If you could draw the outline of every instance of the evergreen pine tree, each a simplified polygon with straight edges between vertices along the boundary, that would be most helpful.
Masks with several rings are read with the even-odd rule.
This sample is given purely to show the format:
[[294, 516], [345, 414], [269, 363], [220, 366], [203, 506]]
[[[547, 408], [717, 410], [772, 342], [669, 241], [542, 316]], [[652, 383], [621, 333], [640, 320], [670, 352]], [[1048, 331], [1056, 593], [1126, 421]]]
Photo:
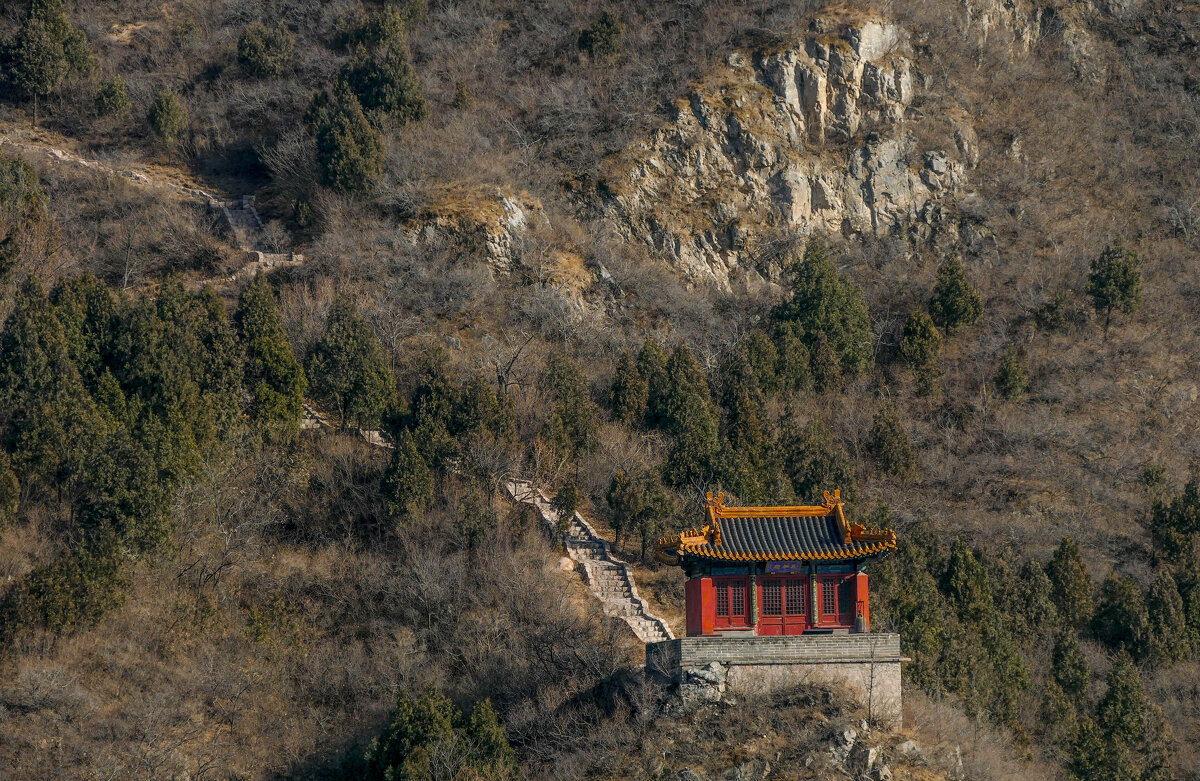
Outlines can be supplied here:
[[1018, 353], [1014, 346], [1010, 344], [1002, 351], [1000, 364], [994, 379], [996, 389], [1000, 396], [1009, 400], [1015, 400], [1024, 395], [1027, 385], [1027, 378]]
[[90, 273], [60, 281], [50, 293], [57, 319], [62, 324], [69, 354], [86, 386], [94, 392], [113, 359], [112, 354], [119, 318], [117, 303], [104, 283]]
[[555, 511], [557, 519], [556, 524], [556, 531], [561, 535], [565, 535], [569, 530], [581, 502], [581, 497], [578, 487], [570, 482], [563, 485], [553, 498], [551, 502], [551, 508]]
[[640, 426], [645, 422], [649, 393], [649, 386], [638, 370], [634, 357], [625, 352], [618, 363], [611, 390], [611, 402], [615, 418], [629, 426]]
[[917, 377], [917, 390], [919, 395], [927, 395], [935, 391], [937, 379], [941, 373], [939, 362], [942, 344], [942, 337], [930, 316], [923, 311], [914, 311], [904, 324], [899, 344], [900, 353]]
[[1099, 640], [1115, 650], [1123, 650], [1135, 658], [1141, 658], [1147, 650], [1149, 623], [1142, 591], [1132, 579], [1113, 575], [1107, 579], [1101, 587], [1095, 615], [1092, 622], [1093, 631]]
[[1200, 479], [1193, 477], [1186, 483], [1182, 493], [1169, 499], [1156, 499], [1153, 505], [1151, 520], [1151, 534], [1156, 544], [1166, 555], [1167, 559], [1174, 560], [1193, 551], [1197, 540], [1200, 540]]
[[1093, 609], [1093, 584], [1085, 566], [1076, 543], [1071, 537], [1066, 537], [1061, 542], [1047, 566], [1047, 573], [1053, 586], [1053, 599], [1060, 615], [1067, 626], [1080, 628], [1091, 618]]
[[419, 367], [416, 385], [409, 399], [408, 412], [404, 419], [404, 426], [411, 430], [419, 450], [431, 466], [440, 469], [459, 451], [452, 432], [457, 426], [456, 418], [463, 406], [460, 390], [448, 375], [446, 368], [446, 356], [439, 350], [434, 350], [424, 358]]
[[362, 107], [368, 114], [384, 116], [401, 125], [422, 120], [428, 112], [419, 76], [410, 61], [406, 47], [401, 44], [394, 44], [371, 51], [361, 46], [339, 75], [337, 84], [354, 93]]
[[1198, 646], [1196, 631], [1187, 621], [1183, 602], [1175, 580], [1169, 571], [1163, 569], [1152, 582], [1146, 598], [1149, 636], [1149, 649], [1155, 659], [1163, 663], [1177, 662], [1192, 657]]
[[[795, 323], [798, 327], [796, 333], [812, 354], [813, 372], [832, 372], [833, 366], [821, 366], [828, 360], [819, 348], [822, 338], [840, 374], [846, 377], [855, 377], [871, 364], [873, 352], [868, 311], [857, 286], [850, 280], [841, 276], [830, 259], [824, 240], [814, 236], [807, 243], [802, 257], [793, 259], [788, 270], [792, 296], [773, 311], [773, 318], [779, 323]], [[826, 387], [832, 388], [834, 383], [826, 383]]]
[[493, 779], [497, 781], [513, 781], [520, 777], [520, 770], [515, 753], [508, 742], [497, 714], [490, 701], [486, 699], [475, 706], [462, 731], [462, 736], [469, 765], [479, 778]]
[[629, 531], [637, 528], [639, 518], [645, 510], [645, 499], [642, 482], [634, 480], [625, 470], [618, 470], [612, 479], [606, 493], [606, 502], [610, 512], [609, 517], [614, 533], [614, 543], [620, 549], [622, 539]]
[[928, 309], [935, 323], [949, 333], [961, 325], [968, 325], [977, 321], [982, 312], [982, 301], [978, 292], [970, 283], [966, 276], [965, 270], [957, 255], [950, 255], [941, 265], [938, 270], [938, 277]]
[[813, 383], [812, 356], [802, 336], [804, 331], [798, 324], [785, 322], [777, 324], [774, 333], [774, 341], [777, 357], [777, 370], [780, 390], [795, 392], [808, 390]]
[[122, 76], [116, 75], [100, 84], [96, 98], [96, 110], [99, 115], [105, 117], [118, 117], [127, 114], [132, 107], [128, 94], [126, 83]]
[[664, 468], [664, 477], [667, 483], [677, 488], [708, 483], [713, 473], [719, 448], [718, 416], [703, 372], [688, 348], [681, 344], [672, 353], [667, 365], [666, 392], [662, 400], [663, 414], [662, 427], [671, 437], [670, 453]]
[[454, 726], [458, 713], [449, 699], [430, 691], [424, 695], [414, 698], [402, 693], [390, 724], [378, 738], [372, 742], [366, 758], [365, 778], [380, 781], [390, 780], [431, 778], [428, 749], [437, 744], [450, 744], [455, 738]]
[[21, 93], [34, 101], [34, 125], [38, 125], [39, 105], [40, 99], [55, 92], [70, 70], [61, 42], [55, 38], [42, 19], [30, 13], [20, 28], [8, 51], [9, 69], [8, 78]]
[[917, 456], [906, 431], [894, 407], [889, 404], [883, 404], [876, 413], [867, 440], [867, 451], [882, 472], [903, 480], [912, 477], [917, 468]]
[[1091, 669], [1082, 651], [1076, 633], [1073, 629], [1063, 629], [1058, 633], [1053, 648], [1051, 662], [1051, 674], [1054, 681], [1068, 697], [1077, 703], [1083, 703], [1092, 678]]
[[294, 57], [295, 44], [294, 37], [282, 24], [269, 28], [261, 24], [253, 24], [245, 29], [239, 38], [237, 48], [237, 58], [239, 65], [245, 73], [255, 77], [271, 77], [283, 75], [291, 68]]
[[20, 486], [17, 478], [11, 467], [11, 462], [7, 453], [0, 449], [0, 530], [14, 520], [17, 516], [20, 497]]
[[1117, 654], [1107, 678], [1107, 689], [1097, 708], [1097, 720], [1106, 740], [1119, 742], [1131, 748], [1139, 744], [1145, 734], [1146, 700], [1142, 678], [1130, 655], [1123, 652]]
[[1053, 598], [1054, 587], [1041, 564], [1031, 559], [1024, 562], [1017, 575], [1017, 582], [1021, 585], [1015, 594], [1016, 600], [1009, 612], [1019, 621], [1022, 634], [1028, 638], [1035, 638], [1045, 636], [1050, 628], [1059, 625], [1059, 614]]
[[402, 524], [419, 515], [431, 505], [434, 497], [433, 477], [429, 465], [418, 449], [410, 431], [404, 430], [398, 435], [389, 466], [385, 474], [382, 486], [382, 492], [386, 502], [389, 517], [396, 523]]
[[173, 146], [181, 133], [185, 130], [189, 122], [189, 118], [187, 110], [179, 96], [172, 89], [167, 88], [158, 91], [155, 95], [147, 117], [150, 126], [155, 135], [168, 147]]
[[508, 397], [498, 393], [480, 372], [470, 376], [457, 395], [457, 402], [451, 424], [452, 433], [466, 446], [469, 441], [477, 437], [489, 436], [499, 441], [511, 441], [516, 435], [516, 424], [515, 413]]
[[957, 536], [952, 546], [943, 579], [943, 591], [963, 622], [970, 624], [978, 623], [992, 610], [993, 600], [990, 582], [986, 570], [961, 536]]
[[1140, 259], [1136, 254], [1124, 248], [1121, 241], [1117, 240], [1113, 244], [1106, 246], [1101, 254], [1091, 262], [1087, 293], [1092, 300], [1095, 311], [1104, 317], [1104, 331], [1107, 338], [1113, 311], [1129, 314], [1136, 312], [1141, 300], [1142, 286]]
[[623, 45], [624, 26], [616, 15], [610, 11], [605, 11], [595, 23], [581, 32], [578, 38], [578, 47], [580, 51], [585, 52], [595, 58], [605, 58], [619, 53]]
[[784, 387], [779, 369], [779, 356], [775, 343], [761, 330], [753, 329], [739, 343], [738, 351], [749, 365], [762, 392], [768, 396], [778, 392]]
[[62, 0], [30, 0], [28, 7], [28, 18], [37, 20], [44, 24], [51, 35], [62, 47], [70, 72], [87, 74], [96, 68], [96, 60], [89, 49], [86, 35], [80, 30], [73, 27], [69, 22]]
[[1068, 765], [1074, 776], [1082, 781], [1115, 781], [1108, 773], [1107, 759], [1109, 746], [1105, 743], [1105, 737], [1100, 727], [1089, 717], [1085, 715], [1079, 719], [1079, 724], [1071, 750]]
[[307, 389], [307, 381], [302, 368], [294, 353], [278, 312], [274, 291], [263, 275], [257, 275], [241, 294], [234, 319], [245, 351], [244, 387], [250, 395], [249, 411], [252, 419], [267, 427], [278, 426], [295, 429], [303, 416], [304, 395]]
[[785, 467], [797, 497], [804, 501], [819, 502], [824, 490], [841, 489], [843, 496], [853, 494], [855, 487], [853, 465], [844, 447], [835, 441], [832, 431], [819, 419], [815, 418], [802, 427], [794, 422], [785, 425], [784, 431], [793, 432], [783, 445]]
[[367, 193], [383, 170], [384, 150], [382, 136], [368, 121], [357, 96], [346, 86], [337, 87], [332, 96], [323, 93], [315, 98], [306, 118], [314, 130], [320, 182], [324, 186], [343, 193]]
[[393, 381], [388, 371], [381, 346], [369, 325], [353, 305], [345, 301], [338, 301], [330, 310], [325, 333], [317, 344], [309, 362], [308, 377], [317, 400], [336, 409], [344, 426], [352, 422], [360, 428], [370, 428], [378, 425], [382, 414], [394, 395]]
[[667, 368], [668, 356], [654, 340], [648, 338], [644, 343], [637, 358], [637, 367], [639, 375], [647, 382], [647, 425], [653, 428], [660, 427], [665, 416], [665, 401], [668, 389]]
[[553, 401], [552, 416], [561, 428], [563, 444], [572, 458], [577, 458], [593, 450], [597, 443], [599, 422], [596, 407], [591, 398], [587, 382], [575, 361], [559, 350], [554, 350], [548, 357], [546, 367], [541, 379], [542, 387]]

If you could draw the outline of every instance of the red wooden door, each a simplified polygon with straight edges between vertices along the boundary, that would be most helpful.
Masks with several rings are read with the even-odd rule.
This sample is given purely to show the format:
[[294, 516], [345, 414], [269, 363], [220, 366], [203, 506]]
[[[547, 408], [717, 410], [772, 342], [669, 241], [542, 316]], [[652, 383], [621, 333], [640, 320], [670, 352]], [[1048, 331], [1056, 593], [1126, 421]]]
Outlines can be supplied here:
[[745, 628], [749, 627], [749, 604], [747, 584], [747, 578], [714, 578], [714, 592], [716, 612], [714, 628], [718, 630], [722, 629]]
[[819, 577], [818, 584], [819, 591], [818, 596], [819, 624], [824, 627], [853, 627], [855, 603], [852, 575], [838, 575], [823, 575]]
[[758, 635], [801, 634], [809, 625], [807, 603], [808, 590], [805, 577], [772, 577], [761, 579]]

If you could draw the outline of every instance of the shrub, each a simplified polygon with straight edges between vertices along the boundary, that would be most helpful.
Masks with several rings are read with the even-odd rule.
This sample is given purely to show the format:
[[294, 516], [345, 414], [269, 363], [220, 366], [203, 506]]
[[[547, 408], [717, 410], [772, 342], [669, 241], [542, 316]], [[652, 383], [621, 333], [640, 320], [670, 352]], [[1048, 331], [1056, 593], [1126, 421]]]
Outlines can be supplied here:
[[917, 469], [917, 456], [907, 432], [893, 406], [888, 404], [881, 407], [875, 415], [867, 442], [867, 450], [881, 471], [902, 479], [910, 478]]
[[186, 108], [177, 94], [169, 88], [158, 91], [155, 96], [147, 118], [153, 132], [166, 146], [172, 146], [186, 127], [189, 120]]
[[918, 372], [927, 372], [935, 370], [942, 346], [942, 337], [931, 317], [924, 312], [914, 311], [905, 322], [899, 344], [900, 353], [911, 368]]
[[624, 33], [624, 26], [613, 12], [605, 12], [595, 23], [581, 32], [578, 39], [578, 49], [596, 58], [603, 58], [611, 56], [620, 52], [622, 48], [622, 40]]
[[937, 280], [928, 309], [935, 323], [949, 332], [962, 325], [968, 325], [977, 321], [982, 312], [982, 301], [980, 295], [970, 283], [958, 255], [951, 255], [938, 268]]
[[352, 193], [367, 193], [383, 170], [384, 150], [382, 136], [368, 121], [356, 96], [347, 88], [338, 88], [332, 97], [323, 93], [315, 99], [309, 115], [316, 137], [316, 152], [321, 185], [338, 191]]
[[410, 61], [406, 48], [400, 45], [393, 45], [370, 52], [361, 46], [338, 76], [338, 83], [353, 92], [364, 110], [375, 116], [385, 116], [401, 125], [425, 119], [428, 111], [419, 76]]
[[291, 68], [295, 51], [295, 41], [293, 35], [282, 24], [269, 28], [261, 24], [254, 24], [244, 30], [238, 41], [237, 52], [237, 61], [244, 72], [254, 77], [269, 77], [282, 75]]
[[1124, 248], [1120, 240], [1106, 247], [1102, 253], [1091, 262], [1087, 293], [1092, 300], [1095, 311], [1104, 317], [1104, 331], [1107, 336], [1114, 310], [1130, 315], [1137, 310], [1141, 299], [1141, 283], [1140, 258], [1134, 253]]
[[96, 102], [97, 112], [103, 117], [117, 117], [126, 114], [130, 109], [132, 105], [127, 93], [126, 83], [121, 75], [116, 75], [101, 84], [97, 93]]
[[411, 432], [404, 429], [397, 438], [396, 445], [382, 485], [382, 493], [387, 504], [389, 516], [396, 522], [403, 522], [418, 515], [430, 506], [434, 497], [433, 476], [428, 463], [419, 451]]
[[339, 301], [331, 308], [325, 332], [310, 358], [308, 375], [316, 398], [336, 408], [343, 425], [348, 426], [352, 421], [362, 429], [377, 426], [384, 410], [393, 398], [393, 380], [387, 368], [382, 349], [373, 331], [355, 307], [346, 301]]
[[1001, 360], [994, 381], [997, 392], [1005, 399], [1014, 400], [1023, 396], [1027, 386], [1027, 378], [1019, 358], [1019, 354], [1014, 346], [1010, 344], [1001, 352]]

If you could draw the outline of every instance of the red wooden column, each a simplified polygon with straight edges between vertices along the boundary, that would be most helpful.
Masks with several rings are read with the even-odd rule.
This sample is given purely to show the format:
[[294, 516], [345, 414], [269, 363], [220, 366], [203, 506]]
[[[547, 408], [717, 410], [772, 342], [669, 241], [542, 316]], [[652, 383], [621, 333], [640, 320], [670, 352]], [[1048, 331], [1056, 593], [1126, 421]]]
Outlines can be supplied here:
[[860, 633], [870, 633], [869, 597], [868, 592], [868, 577], [866, 573], [859, 571], [854, 576], [855, 612], [854, 631]]
[[685, 588], [686, 629], [687, 636], [710, 635], [715, 634], [715, 618], [716, 614], [715, 595], [712, 578], [705, 576], [692, 578], [686, 581]]

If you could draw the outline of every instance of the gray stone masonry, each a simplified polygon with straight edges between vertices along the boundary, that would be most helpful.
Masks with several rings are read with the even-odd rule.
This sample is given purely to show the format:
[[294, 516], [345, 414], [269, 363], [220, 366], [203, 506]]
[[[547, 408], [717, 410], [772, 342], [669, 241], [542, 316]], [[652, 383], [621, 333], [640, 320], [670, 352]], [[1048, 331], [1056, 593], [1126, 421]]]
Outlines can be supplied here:
[[[600, 537], [589, 523], [577, 512], [572, 519], [563, 540], [565, 552], [573, 562], [592, 592], [601, 603], [606, 615], [618, 617], [629, 627], [642, 643], [652, 643], [673, 639], [673, 634], [665, 621], [651, 612], [647, 603], [638, 594], [632, 571], [628, 564], [612, 556], [609, 542]], [[546, 496], [528, 481], [510, 480], [505, 487], [515, 501], [531, 505], [537, 509], [545, 525], [554, 533], [558, 517]]]
[[[902, 705], [900, 668], [902, 660], [899, 634], [879, 634], [851, 635], [809, 635], [735, 638], [723, 637], [686, 637], [647, 645], [647, 668], [669, 677], [685, 697], [712, 699], [731, 693], [760, 694], [801, 684], [843, 684], [856, 693], [872, 719], [896, 725], [902, 723]], [[720, 679], [715, 691], [699, 691], [710, 678]]]

